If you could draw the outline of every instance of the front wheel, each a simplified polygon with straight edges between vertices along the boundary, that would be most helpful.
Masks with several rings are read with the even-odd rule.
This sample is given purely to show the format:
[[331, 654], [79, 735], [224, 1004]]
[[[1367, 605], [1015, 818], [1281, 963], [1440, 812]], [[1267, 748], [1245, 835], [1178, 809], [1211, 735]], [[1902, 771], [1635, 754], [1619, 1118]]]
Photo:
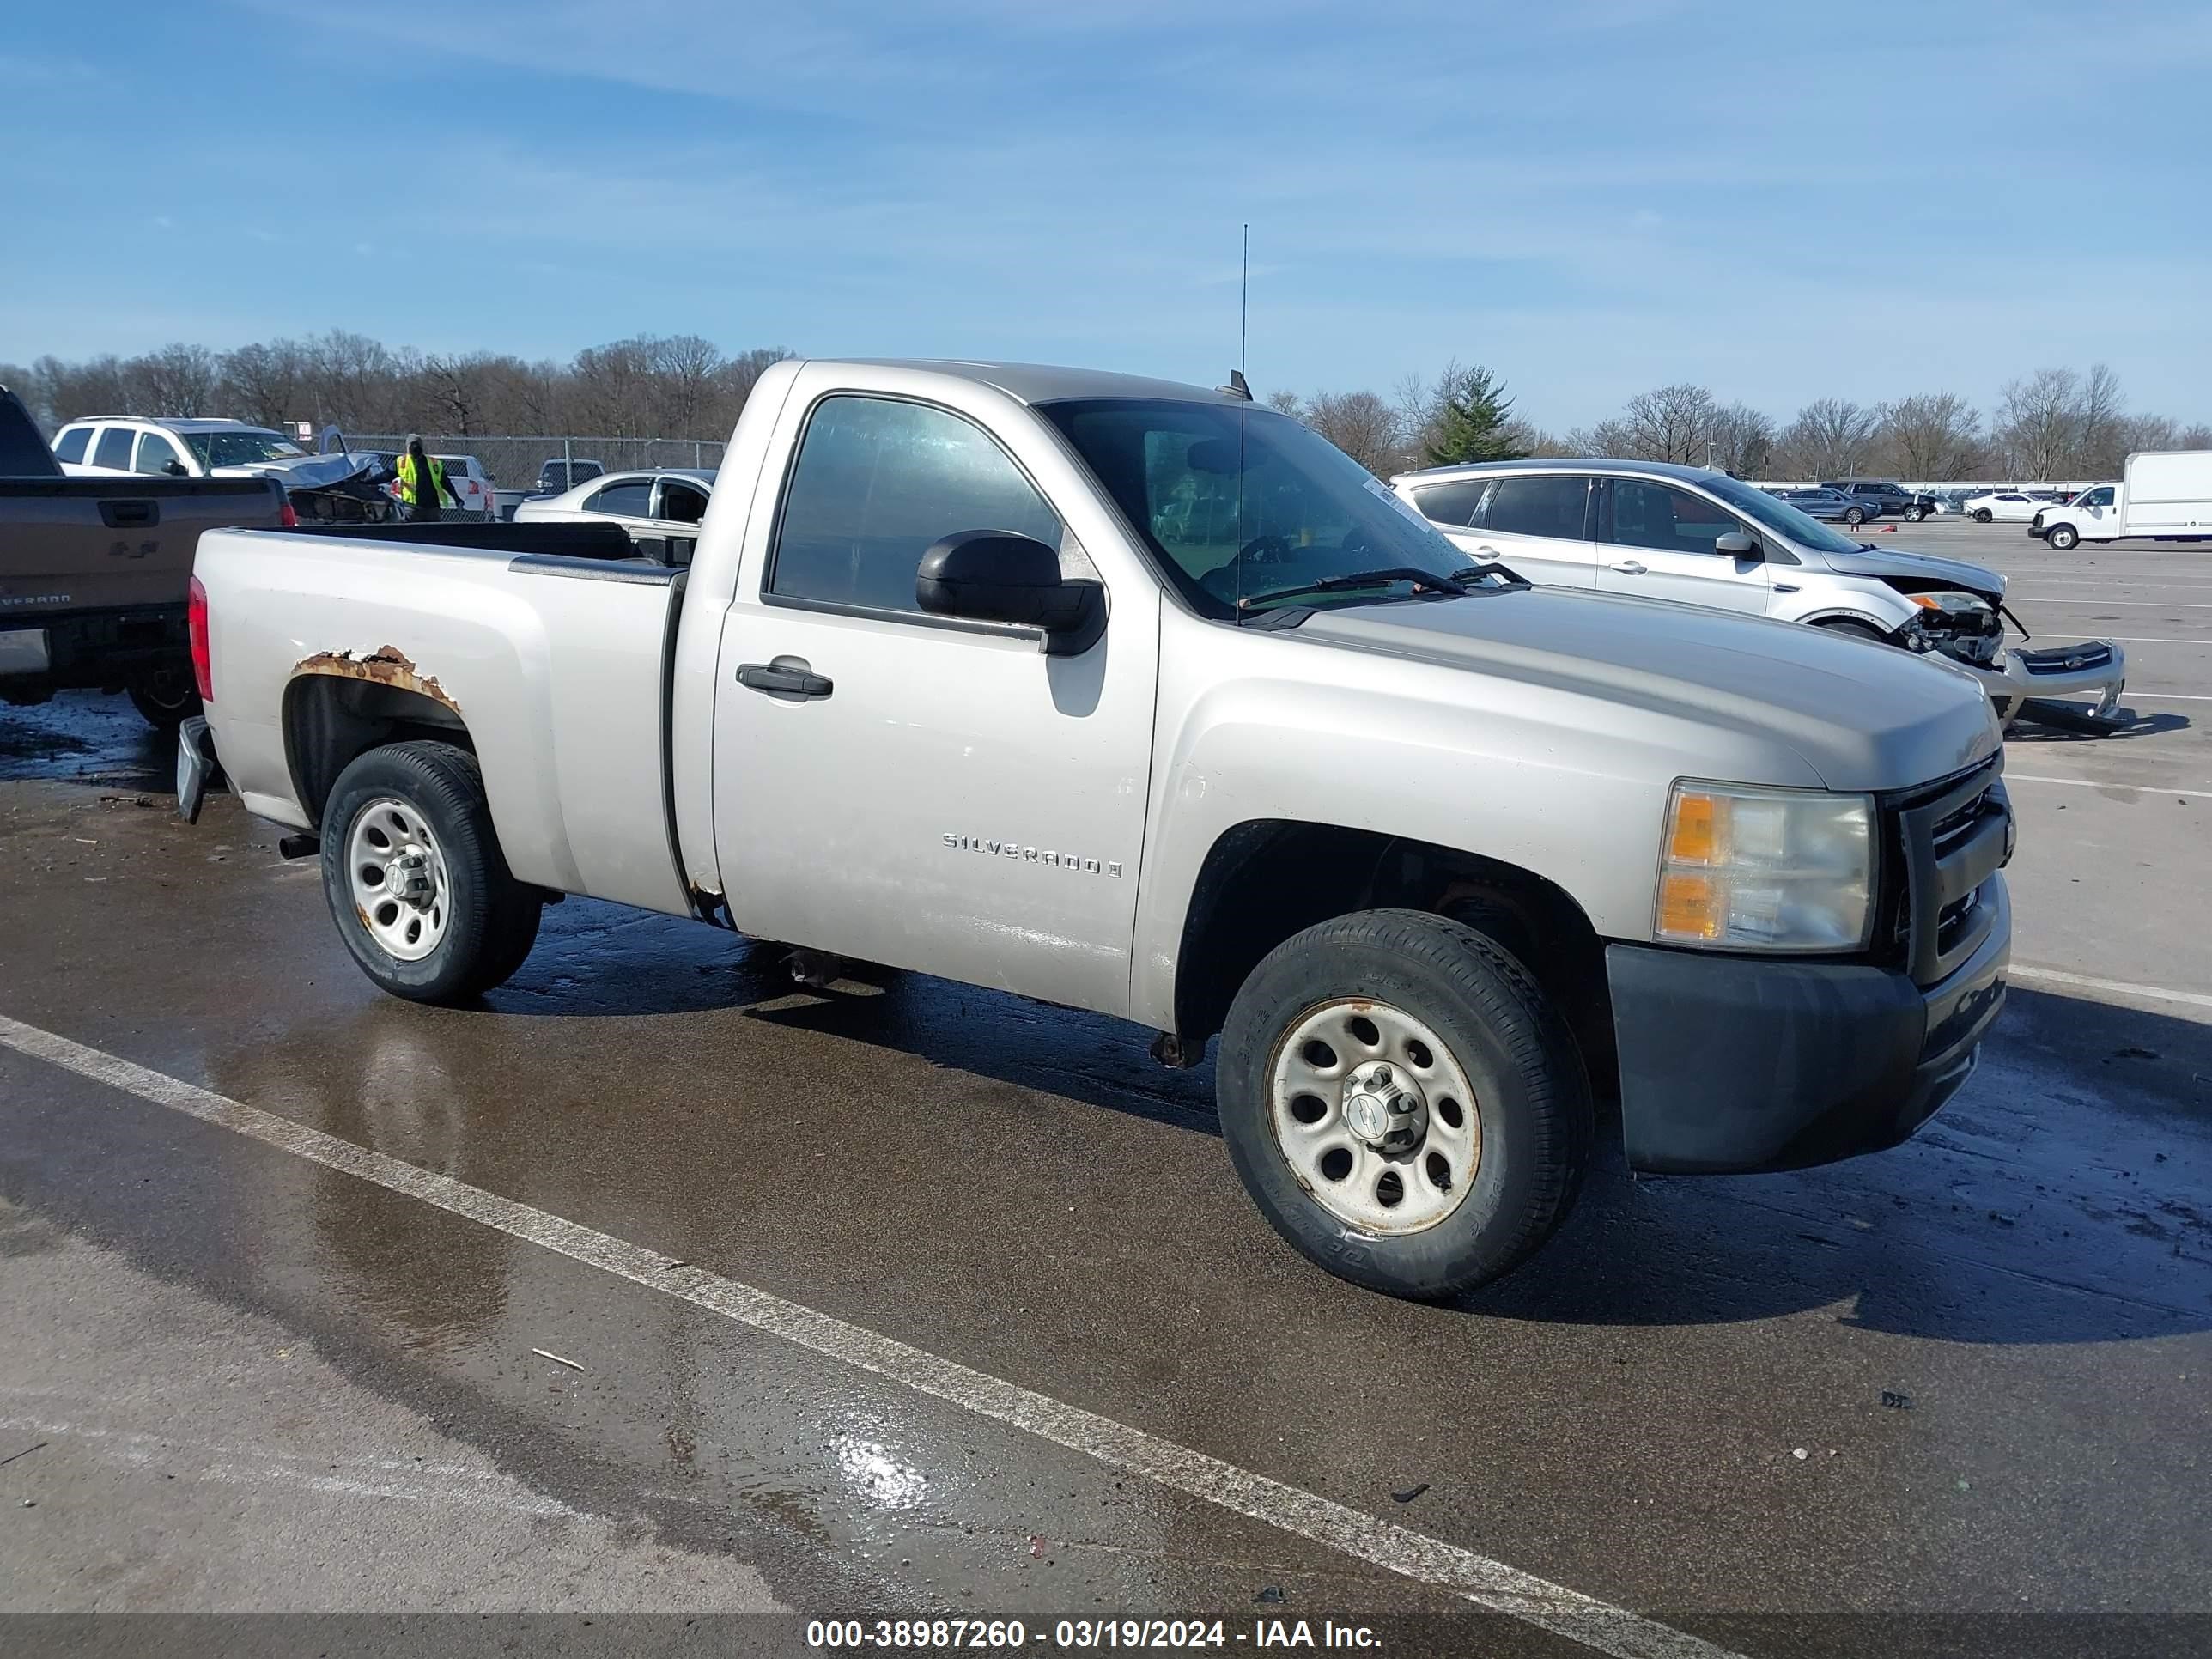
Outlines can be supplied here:
[[1863, 510], [1854, 506], [1846, 511], [1844, 516], [1844, 521], [1855, 528], [1865, 522], [1867, 515]]
[[1330, 1273], [1370, 1289], [1421, 1300], [1446, 1297], [1503, 1277], [1541, 1246], [1571, 1209], [1592, 1152], [1593, 1109], [1581, 1059], [1563, 1018], [1523, 966], [1493, 939], [1464, 924], [1427, 913], [1385, 909], [1338, 917], [1292, 937], [1264, 958], [1236, 995], [1223, 1032], [1216, 1077], [1222, 1129], [1240, 1178], [1267, 1220], [1293, 1246]]
[[2080, 538], [2077, 530], [2071, 526], [2061, 525], [2051, 528], [2046, 534], [2047, 545], [2057, 550], [2067, 550], [2075, 547]]
[[374, 749], [351, 763], [334, 787], [321, 823], [321, 863], [327, 901], [346, 947], [374, 982], [396, 996], [430, 1003], [465, 1002], [505, 981], [520, 966], [536, 937], [542, 906], [541, 891], [515, 879], [507, 866], [490, 821], [480, 769], [473, 753], [443, 742], [409, 742]]
[[1892, 643], [1890, 637], [1871, 624], [1848, 618], [1838, 618], [1813, 624], [1829, 633], [1884, 645]]

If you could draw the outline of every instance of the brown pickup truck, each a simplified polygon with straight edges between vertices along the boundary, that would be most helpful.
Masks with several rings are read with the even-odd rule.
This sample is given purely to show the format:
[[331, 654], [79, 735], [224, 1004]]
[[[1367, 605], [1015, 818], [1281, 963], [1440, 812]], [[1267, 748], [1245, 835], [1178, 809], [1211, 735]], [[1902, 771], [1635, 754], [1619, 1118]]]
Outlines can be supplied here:
[[140, 712], [158, 727], [171, 728], [200, 709], [186, 639], [186, 606], [193, 559], [201, 531], [217, 526], [271, 527], [292, 521], [282, 485], [266, 479], [65, 477], [35, 423], [15, 393], [0, 386], [0, 703], [28, 704], [45, 701], [60, 689], [87, 688], [127, 692]]

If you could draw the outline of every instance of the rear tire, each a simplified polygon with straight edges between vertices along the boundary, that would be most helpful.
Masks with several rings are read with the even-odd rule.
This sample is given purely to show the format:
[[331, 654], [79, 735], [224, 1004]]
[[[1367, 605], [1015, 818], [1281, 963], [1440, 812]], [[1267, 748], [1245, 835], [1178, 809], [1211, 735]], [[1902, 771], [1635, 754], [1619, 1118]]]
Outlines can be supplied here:
[[431, 1004], [465, 1003], [503, 982], [519, 968], [535, 939], [542, 907], [541, 892], [512, 876], [494, 833], [477, 760], [467, 750], [441, 742], [409, 742], [374, 749], [357, 758], [341, 775], [327, 803], [320, 830], [322, 872], [333, 919], [349, 951], [374, 983], [396, 996]]
[[1993, 521], [1993, 513], [1990, 508], [1977, 509], [1972, 515], [1973, 521], [1982, 524], [1988, 524]]
[[2071, 526], [2061, 525], [2051, 528], [2046, 533], [2047, 545], [2057, 550], [2069, 550], [2078, 544], [2080, 538], [2077, 531]]
[[174, 732], [185, 720], [204, 713], [204, 705], [188, 670], [167, 670], [126, 687], [126, 694], [134, 708], [157, 732]]
[[[1216, 1084], [1222, 1128], [1238, 1174], [1265, 1218], [1287, 1242], [1329, 1273], [1370, 1289], [1419, 1300], [1445, 1298], [1504, 1276], [1540, 1248], [1571, 1210], [1592, 1153], [1594, 1111], [1581, 1059], [1564, 1019], [1525, 968], [1498, 943], [1465, 924], [1424, 912], [1382, 909], [1334, 918], [1293, 936], [1261, 961], [1236, 995], [1221, 1038]], [[1394, 1101], [1396, 1145], [1387, 1148], [1362, 1135], [1381, 1099]]]
[[1916, 524], [1922, 521], [1927, 515], [1928, 509], [1917, 504], [1908, 507], [1904, 515], [1908, 521]]

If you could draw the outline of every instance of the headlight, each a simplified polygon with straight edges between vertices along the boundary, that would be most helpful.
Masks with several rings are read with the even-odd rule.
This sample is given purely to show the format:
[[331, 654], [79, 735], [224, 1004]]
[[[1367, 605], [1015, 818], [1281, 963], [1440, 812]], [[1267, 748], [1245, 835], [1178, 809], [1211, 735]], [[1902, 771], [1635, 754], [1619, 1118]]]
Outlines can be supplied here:
[[1869, 796], [1682, 781], [1671, 793], [1662, 844], [1653, 937], [1659, 942], [1723, 949], [1846, 952], [1865, 947], [1872, 915], [1874, 803]]

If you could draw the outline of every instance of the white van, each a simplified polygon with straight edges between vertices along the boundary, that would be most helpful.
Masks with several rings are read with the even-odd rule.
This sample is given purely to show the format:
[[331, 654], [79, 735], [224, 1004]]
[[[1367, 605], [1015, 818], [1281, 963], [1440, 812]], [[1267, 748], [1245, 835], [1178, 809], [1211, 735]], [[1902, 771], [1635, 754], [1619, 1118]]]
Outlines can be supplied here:
[[2045, 538], [2051, 548], [2063, 551], [2085, 540], [2106, 541], [2130, 538], [2196, 541], [2212, 540], [2212, 451], [2142, 452], [2128, 456], [2122, 482], [2103, 483], [2081, 493], [2070, 502], [2039, 509], [2030, 526], [2030, 534]]

